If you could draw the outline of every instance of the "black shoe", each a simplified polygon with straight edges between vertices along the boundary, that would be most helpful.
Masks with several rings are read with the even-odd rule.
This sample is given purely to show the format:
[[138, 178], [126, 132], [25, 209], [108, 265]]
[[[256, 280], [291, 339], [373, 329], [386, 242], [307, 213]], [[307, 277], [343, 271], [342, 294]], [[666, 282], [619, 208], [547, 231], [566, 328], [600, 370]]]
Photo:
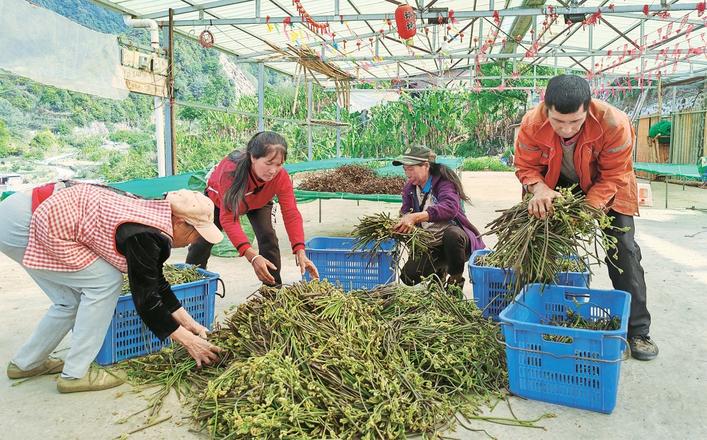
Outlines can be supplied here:
[[644, 361], [648, 361], [656, 358], [659, 352], [658, 348], [654, 341], [647, 335], [640, 336], [633, 336], [628, 339], [632, 357], [638, 360]]

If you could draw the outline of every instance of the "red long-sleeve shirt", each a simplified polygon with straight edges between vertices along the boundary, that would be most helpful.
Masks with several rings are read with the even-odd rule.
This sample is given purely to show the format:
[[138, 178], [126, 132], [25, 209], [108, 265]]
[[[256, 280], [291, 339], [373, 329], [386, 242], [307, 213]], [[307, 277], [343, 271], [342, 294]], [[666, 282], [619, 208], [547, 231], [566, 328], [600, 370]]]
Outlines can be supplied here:
[[[283, 219], [293, 253], [305, 248], [302, 216], [297, 207], [292, 184], [288, 173], [283, 167], [278, 174], [271, 180], [267, 182], [260, 180], [251, 171], [248, 177], [245, 201], [239, 207], [239, 213], [244, 214], [249, 211], [261, 208], [271, 201], [277, 196], [279, 205], [281, 206]], [[223, 199], [233, 180], [231, 176], [236, 167], [236, 163], [226, 157], [215, 168], [208, 180], [207, 187], [207, 194], [214, 203], [220, 210], [219, 220], [224, 231], [241, 256], [252, 246], [241, 226], [239, 218], [234, 216], [233, 212], [224, 205]]]

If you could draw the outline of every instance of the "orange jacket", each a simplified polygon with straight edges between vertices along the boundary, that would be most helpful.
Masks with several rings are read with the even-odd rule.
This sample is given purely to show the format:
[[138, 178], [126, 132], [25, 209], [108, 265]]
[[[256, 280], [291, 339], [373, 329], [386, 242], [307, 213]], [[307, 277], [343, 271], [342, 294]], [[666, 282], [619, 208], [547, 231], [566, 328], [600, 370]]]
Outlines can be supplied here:
[[[589, 204], [596, 207], [615, 210], [620, 213], [631, 216], [638, 215], [637, 185], [632, 165], [632, 154], [634, 142], [634, 130], [627, 115], [614, 107], [600, 100], [592, 99], [586, 121], [583, 126], [574, 153], [574, 163], [581, 189], [587, 194], [586, 199]], [[515, 145], [515, 158], [516, 174], [523, 185], [530, 185], [543, 180], [551, 189], [555, 187], [559, 179], [563, 152], [560, 143], [560, 139], [548, 121], [545, 104], [541, 103], [524, 116]]]

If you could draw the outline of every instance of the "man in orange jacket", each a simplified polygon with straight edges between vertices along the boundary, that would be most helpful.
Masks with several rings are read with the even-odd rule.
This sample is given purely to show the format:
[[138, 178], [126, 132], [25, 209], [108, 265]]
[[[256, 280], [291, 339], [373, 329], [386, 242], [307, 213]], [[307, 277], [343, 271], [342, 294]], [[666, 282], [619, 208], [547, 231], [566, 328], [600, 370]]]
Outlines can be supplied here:
[[559, 75], [549, 80], [544, 101], [524, 116], [515, 146], [515, 158], [516, 174], [525, 190], [533, 194], [528, 207], [530, 214], [541, 218], [552, 213], [552, 200], [561, 195], [554, 188], [576, 185], [586, 196], [586, 203], [605, 210], [614, 218], [612, 225], [623, 228], [629, 228], [627, 232], [608, 231], [617, 238], [618, 259], [607, 265], [614, 288], [631, 293], [631, 313], [629, 321], [628, 337], [633, 357], [640, 360], [652, 360], [658, 355], [658, 347], [649, 335], [650, 315], [647, 309], [644, 271], [641, 265], [641, 251], [634, 239], [635, 229], [633, 216], [638, 215], [637, 187], [632, 165], [634, 134], [630, 121], [626, 114], [604, 102], [592, 99], [589, 84], [583, 78], [572, 75]]

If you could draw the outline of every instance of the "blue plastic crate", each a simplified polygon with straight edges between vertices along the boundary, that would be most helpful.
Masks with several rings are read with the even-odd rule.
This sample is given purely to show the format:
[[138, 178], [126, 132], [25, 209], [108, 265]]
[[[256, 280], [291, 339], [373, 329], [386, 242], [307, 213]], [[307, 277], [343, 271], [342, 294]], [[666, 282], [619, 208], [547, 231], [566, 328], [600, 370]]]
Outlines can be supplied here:
[[[532, 284], [526, 287], [500, 315], [505, 339], [510, 391], [515, 395], [537, 400], [605, 413], [609, 413], [615, 408], [622, 357], [626, 346], [626, 338], [630, 307], [630, 293], [618, 290], [601, 290], [578, 287], [559, 286]], [[546, 324], [551, 320], [565, 317], [568, 310], [574, 311], [586, 319], [597, 319], [618, 316], [622, 319], [620, 329], [612, 331], [591, 330], [560, 327]], [[562, 336], [571, 338], [564, 341], [548, 340], [548, 336]]]
[[[328, 279], [331, 283], [339, 285], [346, 291], [357, 289], [368, 289], [395, 281], [395, 264], [394, 260], [395, 242], [391, 241], [385, 242], [380, 250], [372, 254], [362, 250], [352, 251], [356, 239], [343, 237], [315, 237], [306, 242], [306, 256], [316, 265], [321, 279]], [[304, 276], [309, 281], [309, 273]]]
[[[161, 342], [145, 325], [136, 310], [131, 295], [120, 295], [111, 323], [95, 361], [101, 365], [108, 365], [124, 360], [148, 354], [157, 351], [171, 343], [170, 337]], [[184, 308], [196, 321], [210, 329], [214, 318], [215, 295], [220, 274], [197, 269], [206, 278], [192, 282], [172, 286], [173, 292]], [[185, 265], [175, 265], [179, 267]]]
[[[515, 279], [513, 271], [494, 267], [480, 266], [475, 264], [477, 258], [489, 254], [492, 250], [485, 249], [475, 251], [470, 258], [468, 265], [469, 275], [472, 286], [474, 299], [477, 305], [483, 312], [483, 316], [498, 320], [499, 313], [512, 301], [514, 293], [512, 289]], [[569, 286], [588, 287], [590, 282], [590, 272], [564, 272], [557, 274], [556, 284]]]

